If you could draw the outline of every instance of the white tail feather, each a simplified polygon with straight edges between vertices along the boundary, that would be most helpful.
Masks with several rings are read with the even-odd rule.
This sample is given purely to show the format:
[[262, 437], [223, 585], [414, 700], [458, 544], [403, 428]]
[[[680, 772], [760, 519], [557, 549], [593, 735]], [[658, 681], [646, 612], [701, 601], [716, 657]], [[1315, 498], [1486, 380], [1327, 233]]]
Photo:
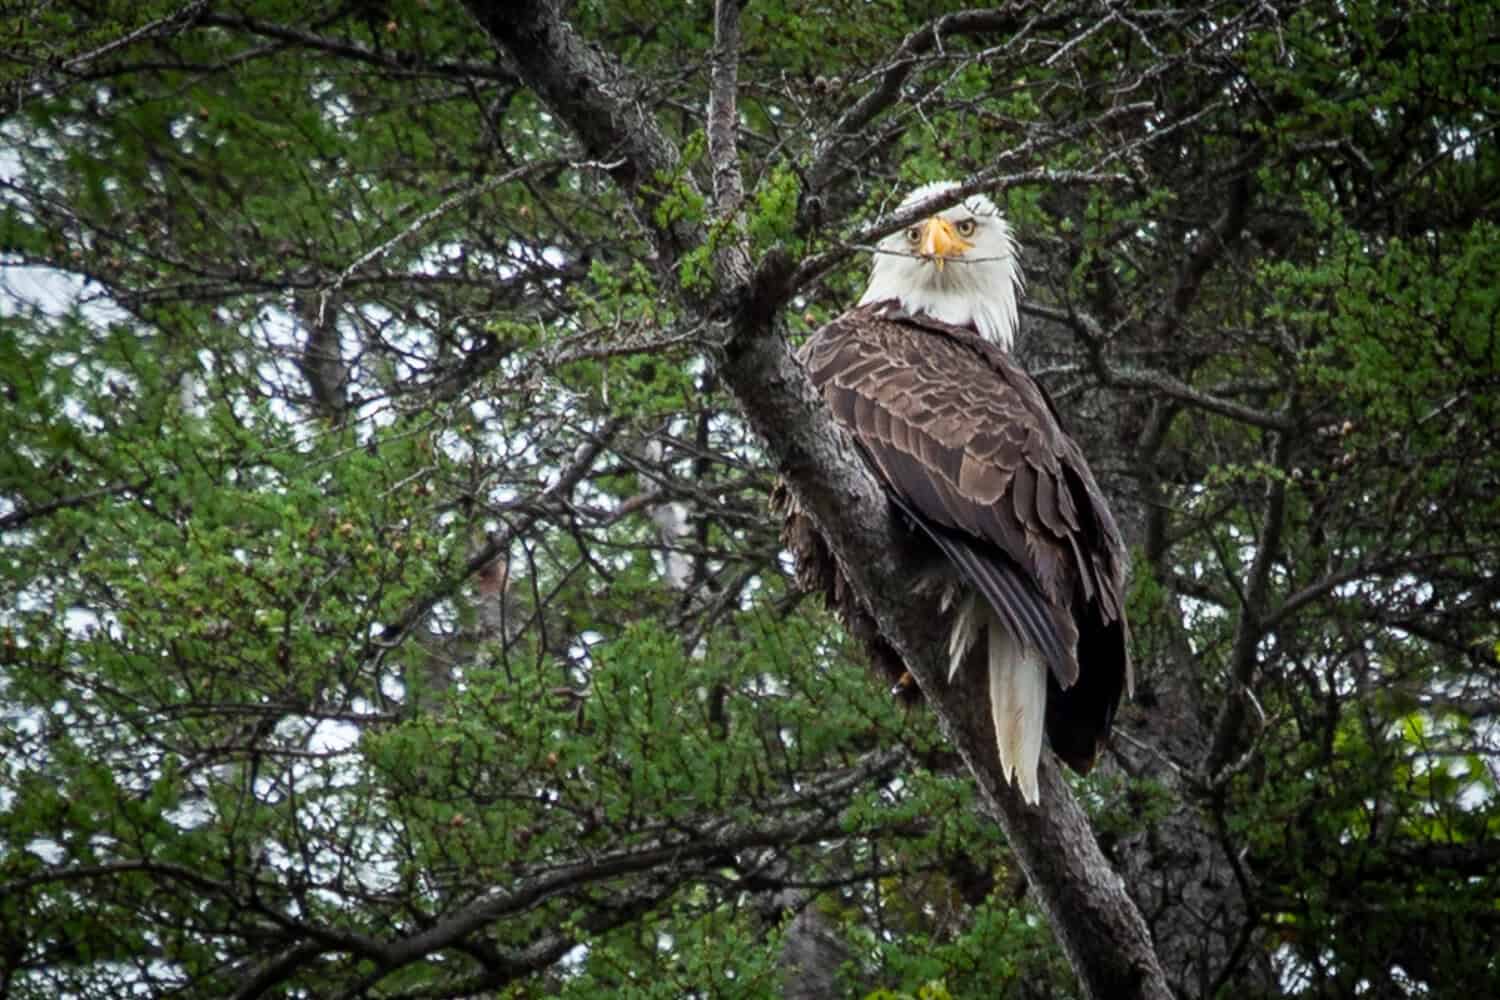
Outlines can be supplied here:
[[949, 641], [949, 683], [983, 631], [988, 633], [987, 650], [990, 700], [1002, 773], [1007, 780], [1013, 780], [1029, 804], [1039, 803], [1038, 770], [1044, 730], [1047, 693], [1047, 668], [1040, 656], [1012, 638], [1001, 621], [981, 598], [972, 592], [964, 595], [955, 615]]
[[1037, 655], [1014, 641], [994, 618], [990, 615], [988, 656], [990, 697], [1002, 773], [1017, 784], [1025, 800], [1032, 805], [1039, 803], [1038, 770], [1044, 727], [1047, 694], [1045, 665]]
[[989, 616], [982, 613], [980, 600], [975, 593], [970, 592], [963, 595], [951, 629], [949, 643], [949, 661], [948, 682], [952, 682], [962, 663], [977, 640], [980, 632]]

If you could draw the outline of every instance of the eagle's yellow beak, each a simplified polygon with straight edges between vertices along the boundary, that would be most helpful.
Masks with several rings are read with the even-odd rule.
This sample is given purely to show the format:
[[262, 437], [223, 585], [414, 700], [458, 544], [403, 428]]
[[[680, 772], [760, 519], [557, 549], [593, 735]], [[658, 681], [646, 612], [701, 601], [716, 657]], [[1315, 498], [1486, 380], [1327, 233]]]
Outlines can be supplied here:
[[923, 224], [920, 251], [923, 256], [933, 261], [941, 273], [946, 259], [958, 257], [973, 247], [972, 243], [958, 235], [952, 223], [941, 217], [932, 217]]

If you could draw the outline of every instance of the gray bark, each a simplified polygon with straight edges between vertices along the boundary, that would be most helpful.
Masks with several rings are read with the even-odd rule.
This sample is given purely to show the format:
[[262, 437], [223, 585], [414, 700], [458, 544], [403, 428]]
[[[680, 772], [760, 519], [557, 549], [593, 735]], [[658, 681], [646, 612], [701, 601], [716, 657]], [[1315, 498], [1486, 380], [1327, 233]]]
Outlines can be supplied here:
[[807, 906], [794, 917], [786, 932], [780, 963], [783, 969], [783, 996], [788, 1000], [819, 1000], [838, 995], [838, 970], [850, 957], [848, 949], [828, 919], [813, 906]]

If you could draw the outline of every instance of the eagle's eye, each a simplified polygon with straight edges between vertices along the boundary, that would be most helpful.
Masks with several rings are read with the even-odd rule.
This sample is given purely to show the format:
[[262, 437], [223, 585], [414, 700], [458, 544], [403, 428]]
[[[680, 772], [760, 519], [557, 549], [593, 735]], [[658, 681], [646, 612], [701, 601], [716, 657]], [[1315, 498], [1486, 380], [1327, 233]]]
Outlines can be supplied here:
[[965, 218], [957, 222], [955, 226], [955, 230], [959, 236], [966, 238], [972, 236], [976, 228], [976, 221], [972, 218]]
[[912, 226], [905, 231], [905, 238], [910, 245], [915, 246], [920, 243], [922, 235], [922, 231], [920, 226]]

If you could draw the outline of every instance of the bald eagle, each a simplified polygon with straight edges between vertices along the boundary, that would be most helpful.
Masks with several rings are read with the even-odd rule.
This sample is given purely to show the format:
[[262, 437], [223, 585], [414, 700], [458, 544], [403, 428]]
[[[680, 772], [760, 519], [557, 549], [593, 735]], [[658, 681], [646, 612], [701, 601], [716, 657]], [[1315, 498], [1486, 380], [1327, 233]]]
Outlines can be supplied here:
[[[816, 332], [799, 353], [813, 383], [905, 518], [931, 546], [935, 579], [952, 622], [948, 653], [950, 681], [960, 669], [985, 669], [1001, 767], [1029, 804], [1039, 801], [1037, 773], [1044, 729], [1057, 756], [1080, 773], [1087, 773], [1105, 742], [1121, 695], [1133, 687], [1124, 603], [1126, 554], [1117, 526], [1077, 444], [1064, 431], [1049, 396], [1011, 357], [1022, 279], [1011, 229], [990, 200], [977, 194], [880, 242], [867, 289], [857, 306]], [[914, 189], [901, 206], [910, 207], [957, 186], [943, 181]]]

